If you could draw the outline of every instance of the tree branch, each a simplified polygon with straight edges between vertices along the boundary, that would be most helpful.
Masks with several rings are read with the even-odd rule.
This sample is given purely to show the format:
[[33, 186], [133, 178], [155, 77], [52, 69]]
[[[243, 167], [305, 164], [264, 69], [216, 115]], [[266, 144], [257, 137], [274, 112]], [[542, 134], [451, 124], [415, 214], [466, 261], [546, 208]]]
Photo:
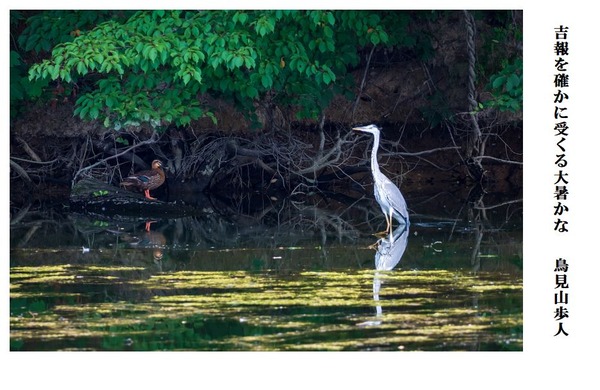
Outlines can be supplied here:
[[480, 161], [484, 159], [501, 162], [504, 163], [508, 164], [523, 165], [523, 162], [517, 161], [508, 160], [494, 157], [490, 156], [479, 156], [474, 158], [474, 159]]
[[426, 150], [418, 152], [402, 152], [396, 153], [397, 155], [413, 157], [429, 154], [435, 153], [440, 151], [451, 150], [456, 150], [461, 149], [461, 148], [457, 146], [454, 146], [450, 147], [443, 147]]
[[31, 183], [32, 181], [31, 179], [25, 170], [18, 164], [12, 160], [12, 157], [10, 160], [10, 165], [22, 178]]
[[36, 154], [26, 142], [25, 140], [24, 140], [20, 137], [16, 137], [16, 139], [21, 145], [25, 151], [34, 161], [39, 162], [37, 163], [42, 162], [41, 158]]
[[74, 176], [72, 180], [72, 188], [80, 174], [93, 168], [105, 163], [110, 160], [116, 158], [125, 154], [138, 147], [154, 143], [157, 141], [157, 134], [153, 133], [151, 138], [147, 140], [139, 142], [139, 143], [132, 146], [120, 152], [108, 157], [101, 160], [93, 164], [83, 168], [79, 169]]
[[352, 111], [352, 117], [354, 120], [355, 112], [356, 110], [361, 96], [364, 89], [365, 84], [371, 61], [375, 46], [372, 46], [367, 62], [359, 90], [359, 92], [354, 103]]

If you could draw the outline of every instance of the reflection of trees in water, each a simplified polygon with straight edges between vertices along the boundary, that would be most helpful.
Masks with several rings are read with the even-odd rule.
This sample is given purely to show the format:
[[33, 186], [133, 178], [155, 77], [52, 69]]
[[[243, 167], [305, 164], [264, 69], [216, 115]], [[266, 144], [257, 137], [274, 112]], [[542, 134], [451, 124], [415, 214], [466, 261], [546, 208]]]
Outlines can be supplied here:
[[[470, 242], [470, 251], [469, 260], [474, 272], [487, 269], [495, 270], [508, 265], [507, 259], [518, 257], [522, 260], [522, 242], [523, 206], [520, 194], [488, 193], [476, 186], [471, 191], [466, 200], [457, 199], [452, 192], [438, 192], [430, 196], [422, 196], [411, 199], [411, 217], [415, 224], [413, 231], [417, 240], [421, 240], [423, 248], [435, 256], [442, 257], [466, 241]], [[497, 258], [503, 262], [494, 263]], [[427, 265], [435, 266], [435, 262]]]
[[[163, 254], [168, 255], [170, 250], [216, 250], [253, 248], [264, 250], [264, 256], [257, 256], [265, 259], [275, 250], [289, 248], [318, 249], [321, 259], [327, 259], [329, 251], [337, 245], [362, 243], [367, 235], [379, 230], [386, 224], [377, 205], [369, 196], [359, 199], [341, 196], [332, 197], [324, 196], [307, 200], [305, 204], [289, 200], [271, 201], [264, 198], [259, 202], [246, 198], [234, 203], [202, 200], [202, 205], [193, 206], [196, 212], [182, 218], [168, 218], [154, 215], [151, 231], [164, 235]], [[522, 229], [522, 200], [507, 200], [483, 192], [475, 193], [472, 201], [460, 204], [451, 192], [436, 194], [428, 198], [412, 198], [410, 203], [416, 249], [421, 239], [423, 246], [438, 242], [430, 249], [448, 254], [452, 245], [463, 245], [469, 235], [472, 243], [471, 261], [474, 270], [504, 267], [501, 263], [494, 264], [496, 255], [504, 262], [512, 256], [521, 256], [522, 242], [514, 235]], [[83, 260], [112, 254], [113, 258], [124, 257], [141, 261], [131, 249], [149, 249], [145, 262], [159, 257], [149, 248], [131, 243], [142, 240], [146, 218], [111, 215], [65, 213], [51, 209], [44, 209], [38, 205], [30, 205], [20, 208], [11, 208], [11, 248], [70, 248]], [[104, 249], [103, 254], [94, 253], [94, 249]], [[84, 248], [91, 248], [90, 253], [81, 253]], [[414, 256], [410, 256], [408, 261], [414, 261]], [[433, 263], [436, 259], [424, 259]]]
[[341, 242], [355, 240], [359, 235], [358, 230], [349, 222], [334, 212], [310, 206], [296, 206], [288, 205], [287, 207], [277, 208], [273, 206], [266, 208], [259, 214], [254, 215], [242, 214], [232, 214], [226, 218], [215, 213], [202, 217], [181, 218], [173, 221], [173, 245], [186, 245], [191, 242], [197, 247], [237, 248], [246, 246], [255, 247], [296, 246], [309, 238], [313, 243], [316, 236], [324, 246], [330, 238]]
[[314, 248], [315, 239], [324, 247], [330, 242], [354, 242], [360, 235], [359, 230], [344, 214], [310, 205], [304, 205], [285, 201], [275, 203], [259, 211], [243, 214], [229, 207], [218, 211], [209, 207], [205, 207], [195, 215], [181, 218], [152, 218], [151, 228], [146, 232], [146, 218], [111, 215], [68, 213], [59, 213], [53, 210], [34, 209], [29, 206], [16, 211], [13, 215], [11, 227], [11, 248], [24, 248], [73, 247], [79, 250], [105, 248], [116, 250], [132, 248], [144, 248], [157, 239], [148, 236], [161, 234], [165, 242], [162, 246], [174, 249], [199, 249], [259, 247], [268, 248], [301, 246], [309, 241]]
[[[455, 218], [441, 218], [452, 224], [446, 242], [436, 241], [441, 249], [431, 246], [432, 250], [441, 252], [445, 246], [454, 241], [462, 240], [470, 236], [471, 249], [469, 258], [473, 273], [478, 273], [483, 267], [487, 270], [497, 271], [511, 263], [506, 260], [512, 256], [522, 257], [522, 240], [515, 241], [513, 237], [515, 230], [522, 231], [522, 199], [516, 199], [503, 201], [493, 204], [484, 204], [484, 192], [478, 192], [472, 200], [464, 204], [464, 208], [459, 208]], [[375, 257], [375, 274], [373, 280], [373, 297], [376, 307], [376, 319], [358, 324], [360, 326], [376, 326], [382, 324], [383, 312], [380, 302], [380, 294], [386, 271], [394, 269], [400, 261], [405, 252], [408, 239], [408, 229], [403, 233], [401, 225], [394, 233], [391, 238], [385, 237], [377, 242]], [[424, 226], [435, 226], [435, 224], [428, 225], [424, 220], [436, 218], [440, 222], [439, 217], [418, 215], [417, 222], [413, 224], [417, 230]], [[489, 217], [490, 210], [502, 210], [503, 214], [499, 216]], [[479, 294], [473, 294], [472, 303], [474, 307], [478, 307]], [[501, 263], [494, 259], [502, 259]], [[463, 222], [466, 217], [467, 223]], [[508, 250], [510, 254], [504, 253]]]
[[[485, 195], [483, 191], [472, 191], [473, 195], [468, 205], [467, 214], [473, 236], [473, 248], [471, 254], [470, 260], [473, 272], [477, 273], [481, 270], [482, 262], [482, 257], [493, 258], [497, 253], [492, 253], [494, 250], [498, 252], [501, 250], [498, 241], [498, 237], [503, 235], [506, 236], [506, 230], [512, 230], [512, 227], [506, 226], [508, 222], [512, 220], [511, 215], [518, 212], [522, 219], [522, 199], [511, 200], [502, 202], [496, 204], [486, 205], [484, 201]], [[500, 218], [496, 219], [496, 222], [491, 222], [488, 216], [488, 211], [499, 208], [505, 206], [506, 213], [504, 219]], [[483, 253], [482, 248], [483, 244], [488, 253]], [[521, 249], [520, 253], [522, 258], [522, 240], [520, 241]], [[508, 239], [502, 241], [507, 243]]]
[[[23, 256], [43, 258], [46, 264], [63, 264], [66, 255], [72, 265], [94, 264], [136, 266], [141, 268], [136, 275], [146, 278], [156, 273], [184, 269], [220, 269], [219, 262], [228, 261], [221, 269], [234, 266], [248, 268], [253, 259], [263, 259], [259, 269], [297, 269], [308, 264], [328, 265], [337, 244], [355, 244], [368, 240], [365, 235], [379, 230], [375, 223], [385, 223], [375, 203], [368, 199], [333, 209], [284, 201], [272, 203], [263, 208], [247, 209], [245, 214], [232, 206], [218, 210], [206, 206], [201, 214], [180, 218], [155, 219], [147, 232], [145, 218], [76, 214], [66, 214], [33, 206], [11, 211], [11, 248], [61, 248], [61, 252], [46, 251], [35, 254], [28, 252]], [[506, 250], [519, 251], [521, 243], [514, 240], [514, 224], [519, 229], [522, 207], [521, 199], [495, 203], [484, 203], [485, 196], [481, 195], [473, 201], [452, 209], [454, 218], [436, 212], [430, 216], [417, 212], [428, 207], [427, 202], [412, 202], [416, 210], [411, 227], [411, 241], [418, 242], [424, 235], [425, 220], [434, 220], [430, 226], [444, 234], [444, 242], [435, 248], [448, 252], [447, 244], [457, 242], [464, 247], [467, 238], [473, 247], [470, 260], [474, 271], [504, 267], [507, 262]], [[394, 231], [392, 239], [385, 237], [378, 242], [378, 249], [374, 254], [376, 273], [373, 279], [373, 297], [378, 317], [383, 314], [379, 299], [386, 271], [395, 268], [407, 249], [408, 232], [399, 231], [405, 227], [401, 226]], [[294, 265], [284, 260], [275, 260], [273, 256], [288, 248], [303, 248], [294, 254]], [[123, 294], [137, 294], [137, 291], [108, 291], [117, 298]], [[414, 251], [420, 247], [417, 243], [406, 260], [415, 261]], [[230, 253], [230, 249], [245, 250], [249, 248], [256, 251]], [[344, 266], [349, 266], [348, 252], [344, 252]], [[495, 264], [493, 254], [504, 260]], [[311, 255], [313, 263], [301, 262]], [[373, 267], [362, 262], [359, 267]], [[84, 247], [91, 250], [86, 253], [82, 252]], [[474, 296], [474, 306], [478, 298]]]
[[34, 245], [41, 246], [51, 246], [52, 244], [50, 237], [54, 236], [57, 232], [61, 232], [64, 236], [77, 235], [77, 232], [73, 225], [68, 223], [66, 214], [58, 212], [53, 209], [45, 209], [29, 203], [20, 208], [13, 208], [11, 203], [10, 216], [10, 234], [11, 248], [20, 248]]

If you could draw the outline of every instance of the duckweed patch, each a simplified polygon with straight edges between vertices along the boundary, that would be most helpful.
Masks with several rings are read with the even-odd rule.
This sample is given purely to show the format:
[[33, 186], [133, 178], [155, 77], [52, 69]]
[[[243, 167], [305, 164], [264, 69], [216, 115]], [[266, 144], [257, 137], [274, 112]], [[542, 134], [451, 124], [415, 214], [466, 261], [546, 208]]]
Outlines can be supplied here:
[[238, 271], [178, 271], [150, 274], [142, 267], [63, 265], [43, 267], [11, 267], [11, 350], [347, 350], [522, 350], [522, 279], [502, 273], [481, 273], [476, 275], [469, 272], [442, 270], [397, 270], [384, 272], [371, 270], [307, 271], [289, 273]]

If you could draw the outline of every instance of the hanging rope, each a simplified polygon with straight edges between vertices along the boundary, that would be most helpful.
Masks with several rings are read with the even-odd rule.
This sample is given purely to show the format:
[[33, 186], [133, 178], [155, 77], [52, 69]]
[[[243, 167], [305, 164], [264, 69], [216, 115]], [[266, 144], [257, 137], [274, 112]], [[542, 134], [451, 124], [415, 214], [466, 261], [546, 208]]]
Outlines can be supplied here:
[[475, 72], [476, 59], [475, 38], [475, 23], [472, 15], [468, 11], [464, 11], [466, 27], [467, 27], [467, 38], [468, 64], [468, 94], [469, 112], [473, 112], [477, 107], [477, 102], [475, 98], [475, 81], [476, 77]]
[[472, 177], [479, 181], [482, 177], [483, 173], [483, 167], [478, 159], [472, 157], [479, 155], [482, 134], [476, 116], [476, 110], [478, 106], [475, 96], [476, 95], [475, 84], [476, 77], [475, 70], [476, 60], [475, 37], [475, 22], [471, 13], [465, 10], [464, 17], [467, 30], [468, 72], [468, 92], [467, 96], [468, 106], [468, 110], [471, 121], [472, 127], [469, 139], [466, 153], [467, 157], [467, 168]]

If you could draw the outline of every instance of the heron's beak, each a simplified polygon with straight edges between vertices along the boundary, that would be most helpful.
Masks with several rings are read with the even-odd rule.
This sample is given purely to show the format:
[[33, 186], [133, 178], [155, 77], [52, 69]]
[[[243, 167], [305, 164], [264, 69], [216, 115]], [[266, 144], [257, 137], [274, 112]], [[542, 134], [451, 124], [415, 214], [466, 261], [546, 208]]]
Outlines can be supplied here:
[[352, 130], [359, 131], [363, 131], [364, 129], [364, 127], [355, 127], [353, 128], [352, 129]]

